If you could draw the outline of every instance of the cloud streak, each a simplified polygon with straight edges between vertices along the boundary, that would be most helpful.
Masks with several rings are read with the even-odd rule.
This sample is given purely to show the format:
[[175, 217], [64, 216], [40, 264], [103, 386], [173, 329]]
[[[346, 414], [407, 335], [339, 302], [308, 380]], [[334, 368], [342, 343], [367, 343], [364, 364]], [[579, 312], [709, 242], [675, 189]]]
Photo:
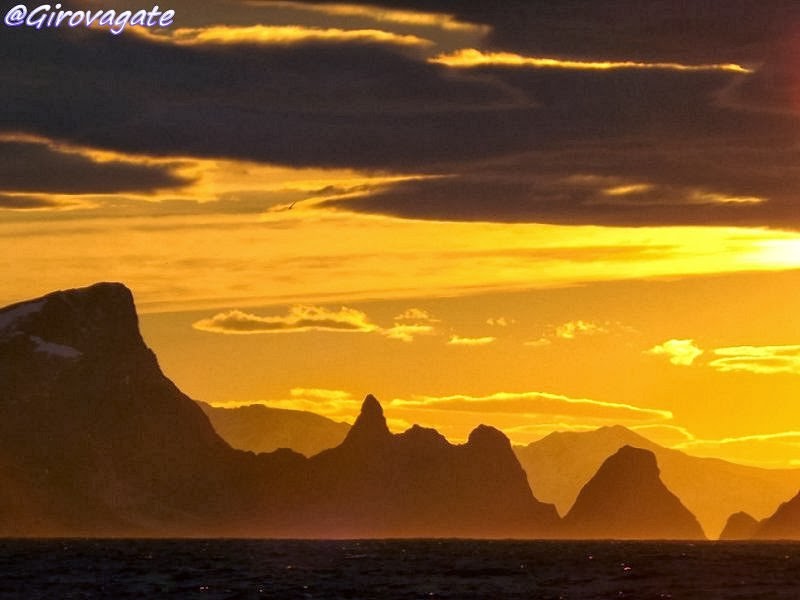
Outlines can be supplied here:
[[462, 346], [466, 347], [485, 346], [493, 343], [496, 341], [496, 337], [489, 336], [481, 337], [464, 337], [457, 335], [452, 335], [446, 344], [453, 346]]
[[390, 339], [409, 343], [419, 336], [436, 334], [436, 329], [427, 316], [428, 322], [408, 322], [427, 314], [412, 308], [398, 316], [405, 318], [386, 328], [372, 322], [364, 312], [346, 307], [335, 310], [319, 306], [303, 305], [291, 306], [285, 316], [260, 316], [238, 310], [230, 310], [193, 323], [194, 329], [211, 333], [235, 335], [246, 335], [284, 333], [318, 332], [375, 333]]
[[441, 64], [454, 68], [471, 68], [491, 66], [544, 69], [564, 69], [571, 70], [604, 71], [622, 69], [679, 71], [724, 71], [743, 74], [753, 73], [751, 69], [733, 63], [693, 65], [669, 62], [611, 61], [567, 60], [558, 58], [525, 56], [508, 52], [487, 52], [471, 48], [468, 48], [430, 58], [430, 62]]
[[723, 373], [738, 372], [747, 372], [757, 374], [787, 374], [800, 375], [800, 345], [784, 345], [782, 346], [743, 346], [719, 348], [713, 351], [714, 355], [719, 357], [709, 362], [708, 366]]
[[609, 333], [608, 327], [593, 322], [581, 320], [576, 320], [564, 323], [556, 327], [555, 332], [555, 336], [562, 339], [566, 339], [570, 340], [580, 336], [590, 336]]
[[183, 45], [222, 44], [251, 44], [285, 46], [307, 44], [389, 44], [404, 47], [426, 47], [432, 45], [430, 41], [411, 35], [400, 35], [376, 29], [359, 29], [349, 30], [334, 28], [314, 28], [295, 26], [270, 26], [266, 25], [230, 26], [219, 25], [214, 27], [168, 29], [157, 34], [150, 34], [152, 39]]
[[392, 406], [427, 410], [514, 414], [530, 416], [579, 416], [612, 420], [617, 419], [641, 421], [654, 420], [670, 420], [673, 416], [671, 411], [633, 406], [629, 404], [609, 402], [580, 398], [572, 398], [567, 396], [542, 392], [500, 392], [484, 396], [457, 395], [443, 396], [420, 396], [409, 399], [392, 399]]
[[418, 26], [442, 29], [446, 31], [456, 31], [486, 34], [489, 30], [488, 26], [460, 21], [453, 15], [442, 12], [391, 9], [385, 6], [342, 2], [324, 3], [310, 3], [278, 1], [270, 4], [321, 13], [329, 16], [354, 17], [365, 18], [378, 22], [406, 26]]
[[330, 310], [322, 307], [301, 305], [290, 307], [288, 315], [282, 316], [270, 316], [264, 317], [236, 310], [227, 311], [195, 322], [192, 327], [201, 331], [226, 334], [252, 334], [285, 333], [316, 331], [370, 333], [380, 329], [377, 325], [370, 323], [366, 314], [357, 310], [343, 307], [338, 310]]

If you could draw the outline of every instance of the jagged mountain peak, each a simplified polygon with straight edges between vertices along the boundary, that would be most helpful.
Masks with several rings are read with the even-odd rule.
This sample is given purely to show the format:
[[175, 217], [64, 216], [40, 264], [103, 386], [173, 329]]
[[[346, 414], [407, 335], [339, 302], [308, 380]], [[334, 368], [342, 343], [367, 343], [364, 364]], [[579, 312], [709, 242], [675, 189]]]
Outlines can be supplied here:
[[383, 410], [381, 404], [372, 394], [368, 394], [363, 401], [361, 409], [361, 415], [364, 415], [368, 418], [378, 418], [383, 419]]
[[367, 444], [380, 443], [392, 439], [392, 435], [388, 428], [382, 407], [379, 402], [373, 395], [368, 394], [363, 402], [360, 413], [345, 439], [344, 443], [349, 445], [356, 444]]
[[145, 348], [138, 327], [138, 320], [132, 294], [128, 288], [119, 283], [104, 282], [85, 287], [54, 292], [36, 299], [11, 305], [0, 309], [0, 339], [6, 340], [27, 336], [35, 345], [35, 350], [66, 356], [87, 353], [106, 354], [111, 351], [120, 350], [130, 351], [134, 348]]
[[400, 440], [412, 445], [426, 448], [447, 447], [451, 445], [445, 437], [435, 429], [424, 427], [416, 424], [397, 436]]

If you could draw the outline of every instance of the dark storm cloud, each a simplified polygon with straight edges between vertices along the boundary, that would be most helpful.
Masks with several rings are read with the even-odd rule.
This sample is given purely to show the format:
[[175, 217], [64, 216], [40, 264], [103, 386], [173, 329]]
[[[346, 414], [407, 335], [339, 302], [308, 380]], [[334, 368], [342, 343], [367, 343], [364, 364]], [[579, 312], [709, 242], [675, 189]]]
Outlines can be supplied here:
[[189, 181], [172, 173], [167, 168], [140, 165], [119, 161], [96, 162], [80, 154], [59, 151], [41, 143], [17, 141], [0, 141], [0, 189], [13, 192], [75, 194], [107, 194], [119, 192], [150, 192], [161, 189], [185, 186]]
[[148, 42], [133, 35], [114, 37], [104, 33], [76, 36], [15, 30], [0, 37], [0, 55], [7, 55], [2, 72], [3, 89], [13, 90], [0, 117], [0, 127], [131, 152], [232, 157], [295, 165], [364, 166], [392, 168], [423, 165], [430, 161], [475, 157], [521, 147], [524, 133], [509, 125], [518, 113], [531, 110], [527, 101], [505, 85], [471, 74], [458, 74], [380, 46], [316, 44], [284, 46], [232, 45], [184, 47]]
[[[377, 189], [356, 198], [329, 201], [329, 206], [417, 219], [638, 226], [649, 225], [742, 225], [799, 228], [800, 220], [795, 190], [800, 189], [800, 152], [787, 135], [747, 147], [740, 143], [709, 145], [700, 140], [674, 141], [655, 146], [649, 138], [612, 144], [601, 142], [566, 145], [497, 162], [490, 166], [473, 165], [445, 178], [408, 181]], [[768, 147], [769, 142], [783, 148]]]
[[[390, 3], [393, 8], [453, 14], [461, 20], [491, 26], [492, 31], [487, 41], [492, 48], [541, 55], [613, 60], [676, 61], [694, 63], [745, 61], [761, 61], [774, 42], [790, 33], [800, 17], [800, 6], [795, 0], [772, 0], [767, 3], [760, 0], [507, 0], [501, 2], [487, 2], [483, 0], [397, 0]], [[340, 0], [311, 0], [315, 4], [337, 4]], [[355, 0], [349, 4], [376, 4]]]
[[538, 109], [520, 127], [529, 132], [529, 147], [536, 150], [483, 163], [453, 164], [444, 178], [408, 181], [354, 198], [328, 203], [346, 209], [420, 219], [625, 225], [680, 225], [703, 224], [748, 225], [796, 228], [800, 223], [796, 192], [800, 187], [800, 158], [794, 117], [762, 110], [734, 110], [724, 105], [738, 92], [733, 84], [747, 77], [723, 73], [635, 70], [595, 72], [507, 69], [485, 69], [520, 89], [536, 90]]
[[461, 20], [492, 25], [490, 46], [526, 54], [601, 59], [675, 61], [690, 64], [756, 61], [760, 70], [748, 76], [731, 72], [658, 69], [581, 70], [492, 67], [459, 70], [429, 63], [415, 50], [364, 42], [177, 46], [128, 35], [114, 37], [102, 32], [8, 30], [0, 39], [5, 110], [0, 113], [0, 127], [98, 147], [145, 154], [236, 158], [298, 166], [332, 166], [437, 174], [444, 178], [412, 181], [368, 191], [363, 197], [335, 203], [355, 210], [429, 219], [612, 224], [744, 224], [797, 227], [793, 193], [800, 183], [796, 139], [795, 75], [786, 43], [771, 40], [794, 22], [794, 4], [778, 2], [769, 11], [750, 2], [680, 2], [443, 2], [393, 2], [393, 7], [423, 8], [456, 14]]

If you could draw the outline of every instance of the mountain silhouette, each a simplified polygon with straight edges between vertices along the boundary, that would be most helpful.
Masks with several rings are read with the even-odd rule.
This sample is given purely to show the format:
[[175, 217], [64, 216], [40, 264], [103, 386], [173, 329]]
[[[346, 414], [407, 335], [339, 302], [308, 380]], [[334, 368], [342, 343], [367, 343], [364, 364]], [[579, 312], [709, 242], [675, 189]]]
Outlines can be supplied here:
[[506, 436], [491, 427], [479, 426], [464, 445], [454, 446], [434, 431], [415, 426], [399, 436], [389, 432], [379, 401], [368, 395], [358, 419], [341, 444], [309, 458], [287, 449], [258, 454], [233, 449], [217, 434], [199, 405], [182, 393], [162, 372], [154, 355], [141, 338], [132, 294], [122, 284], [102, 283], [87, 288], [63, 291], [0, 309], [0, 487], [0, 535], [116, 536], [337, 537], [427, 536], [536, 537], [551, 535], [559, 519], [553, 506], [536, 501]]
[[759, 522], [750, 515], [745, 512], [739, 512], [731, 515], [728, 520], [719, 538], [721, 540], [748, 540], [754, 537], [759, 526]]
[[760, 522], [755, 530], [753, 537], [755, 539], [779, 539], [796, 540], [800, 539], [800, 491], [788, 501], [781, 504], [773, 514]]
[[25, 497], [31, 496], [39, 511], [5, 525], [13, 532], [25, 533], [53, 529], [66, 533], [136, 533], [155, 527], [177, 532], [190, 524], [208, 525], [215, 514], [228, 509], [226, 469], [235, 456], [194, 402], [180, 392], [161, 372], [153, 353], [145, 346], [140, 334], [131, 293], [121, 284], [99, 284], [88, 288], [59, 292], [0, 310], [0, 379], [5, 383], [0, 390], [0, 451], [7, 476]]
[[306, 456], [312, 456], [324, 450], [339, 445], [344, 439], [350, 428], [348, 424], [334, 421], [311, 412], [276, 408], [256, 404], [233, 407], [220, 407], [198, 402], [199, 406], [209, 418], [216, 432], [233, 447], [258, 453], [271, 452], [280, 448], [289, 448]]
[[694, 457], [679, 451], [665, 448], [622, 426], [612, 426], [586, 432], [556, 432], [524, 447], [515, 447], [515, 451], [538, 498], [545, 502], [554, 503], [562, 515], [570, 509], [581, 489], [595, 473], [606, 458], [625, 445], [646, 449], [655, 453], [664, 483], [698, 519], [709, 537], [716, 538], [722, 530], [728, 516], [736, 512], [745, 511], [759, 519], [772, 514], [778, 504], [795, 493], [800, 486], [800, 469], [765, 469], [731, 463], [720, 459]]
[[327, 535], [338, 536], [344, 532], [369, 532], [384, 537], [456, 536], [461, 537], [551, 537], [559, 523], [555, 507], [538, 502], [534, 497], [506, 436], [494, 428], [481, 425], [472, 432], [466, 444], [454, 446], [435, 430], [415, 426], [401, 434], [392, 434], [387, 427], [381, 406], [373, 396], [367, 396], [358, 417], [341, 446], [324, 451], [310, 459], [312, 477], [321, 493], [311, 513], [322, 517]]
[[574, 505], [564, 519], [564, 532], [569, 537], [584, 539], [704, 539], [704, 534], [696, 519], [674, 494], [669, 491], [660, 479], [656, 458], [653, 452], [625, 445], [605, 461], [594, 476], [582, 489]]

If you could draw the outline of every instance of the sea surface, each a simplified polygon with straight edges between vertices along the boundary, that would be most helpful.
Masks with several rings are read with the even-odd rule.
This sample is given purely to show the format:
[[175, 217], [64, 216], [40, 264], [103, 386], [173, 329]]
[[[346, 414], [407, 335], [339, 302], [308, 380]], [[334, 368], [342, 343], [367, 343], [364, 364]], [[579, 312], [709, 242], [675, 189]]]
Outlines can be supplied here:
[[249, 540], [106, 540], [59, 539], [55, 540], [0, 540], [0, 599], [155, 598], [243, 599], [255, 598], [298, 599], [326, 598], [381, 599], [479, 598], [604, 599], [618, 598], [786, 599], [800, 599], [800, 543], [691, 543], [422, 540], [321, 541]]

